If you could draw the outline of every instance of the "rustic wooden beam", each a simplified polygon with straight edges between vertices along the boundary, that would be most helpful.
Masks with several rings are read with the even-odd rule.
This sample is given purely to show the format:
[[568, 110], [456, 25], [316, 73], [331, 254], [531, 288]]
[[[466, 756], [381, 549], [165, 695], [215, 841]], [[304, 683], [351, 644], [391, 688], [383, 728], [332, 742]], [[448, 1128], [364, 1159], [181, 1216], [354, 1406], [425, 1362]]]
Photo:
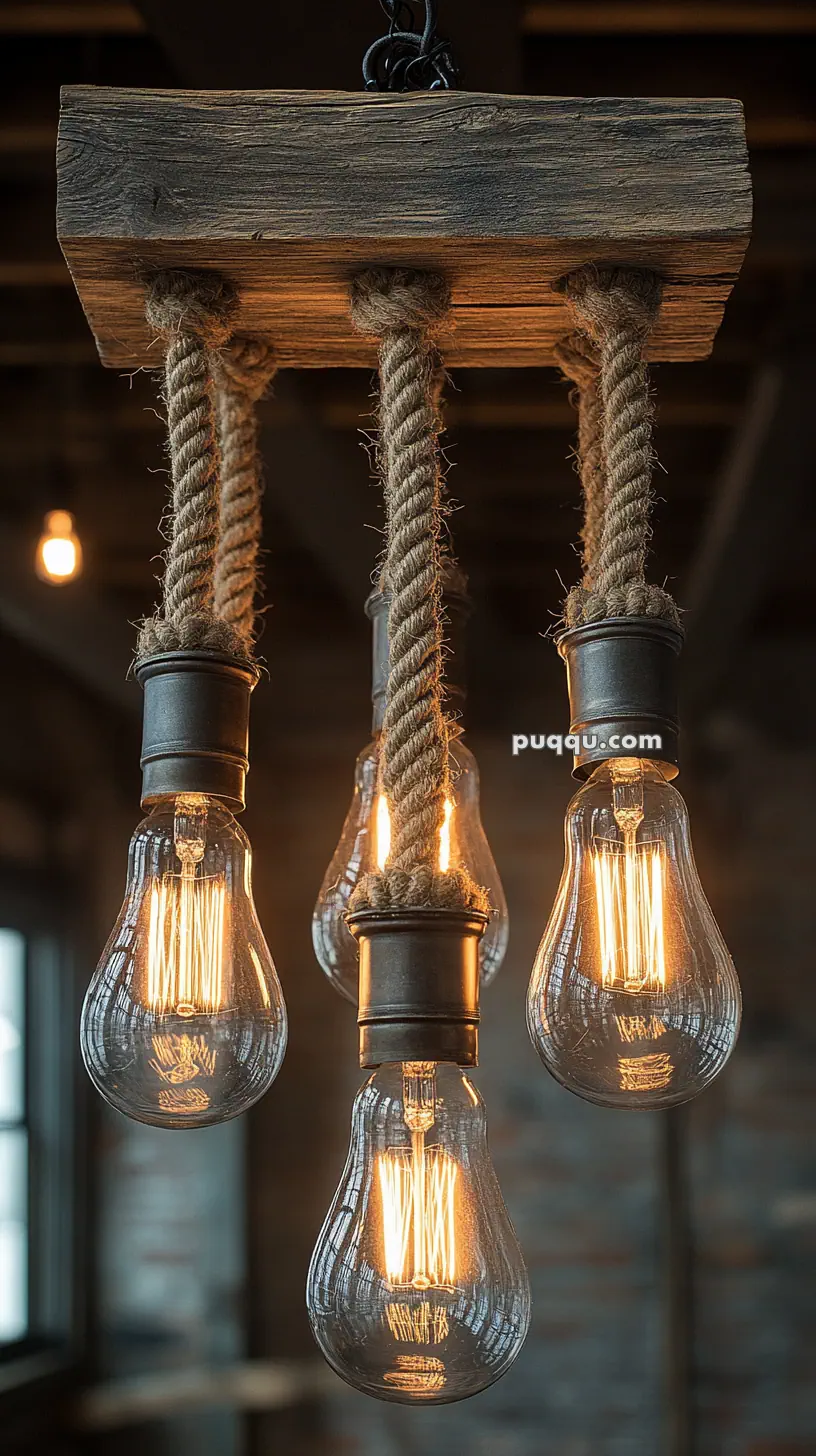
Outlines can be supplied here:
[[531, 98], [462, 93], [392, 96], [331, 92], [206, 93], [70, 87], [64, 90], [58, 148], [58, 234], [105, 364], [114, 367], [156, 364], [156, 347], [143, 318], [143, 276], [159, 266], [218, 269], [235, 283], [241, 300], [235, 327], [269, 333], [284, 367], [371, 365], [375, 349], [354, 334], [347, 315], [347, 282], [358, 269], [381, 264], [443, 269], [453, 288], [453, 327], [444, 349], [451, 365], [547, 364], [555, 341], [569, 327], [563, 300], [552, 285], [586, 261], [647, 265], [665, 274], [664, 301], [650, 347], [653, 359], [694, 359], [708, 354], [749, 238], [751, 198], [741, 105], [734, 101]]

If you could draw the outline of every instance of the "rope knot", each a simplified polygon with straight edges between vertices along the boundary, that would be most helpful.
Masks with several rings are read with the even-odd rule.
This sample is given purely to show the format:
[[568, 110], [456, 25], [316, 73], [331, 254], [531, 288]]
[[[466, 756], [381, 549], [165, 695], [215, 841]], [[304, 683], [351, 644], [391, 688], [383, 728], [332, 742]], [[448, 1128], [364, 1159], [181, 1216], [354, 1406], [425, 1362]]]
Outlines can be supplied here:
[[658, 275], [649, 271], [621, 268], [600, 269], [594, 265], [588, 265], [571, 274], [562, 286], [567, 293], [577, 315], [592, 340], [602, 345], [615, 333], [623, 329], [630, 330], [643, 340], [648, 335], [658, 314], [662, 293], [662, 284]]
[[593, 340], [580, 330], [576, 330], [556, 343], [554, 347], [554, 356], [565, 377], [577, 385], [580, 390], [585, 390], [596, 383], [600, 365], [598, 350]]
[[165, 269], [152, 276], [147, 294], [145, 311], [148, 324], [166, 339], [184, 333], [198, 339], [211, 350], [219, 349], [230, 336], [235, 305], [235, 294], [226, 281], [216, 275]]
[[446, 280], [437, 274], [396, 268], [369, 270], [354, 277], [351, 284], [350, 305], [352, 322], [360, 333], [380, 336], [397, 329], [411, 329], [423, 332], [431, 331], [444, 320], [450, 309], [450, 289]]
[[244, 394], [247, 400], [254, 403], [261, 399], [276, 370], [276, 365], [273, 347], [265, 340], [250, 336], [240, 336], [232, 339], [228, 345], [220, 351], [216, 363], [216, 372], [227, 386]]

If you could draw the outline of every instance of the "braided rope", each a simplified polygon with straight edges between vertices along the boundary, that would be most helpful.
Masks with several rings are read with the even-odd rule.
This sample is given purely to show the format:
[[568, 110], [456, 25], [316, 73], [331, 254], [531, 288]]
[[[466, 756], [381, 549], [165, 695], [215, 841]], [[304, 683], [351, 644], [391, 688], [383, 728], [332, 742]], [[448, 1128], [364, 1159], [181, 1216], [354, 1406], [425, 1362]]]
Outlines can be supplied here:
[[352, 320], [361, 332], [380, 337], [380, 466], [384, 479], [387, 526], [387, 549], [383, 576], [392, 595], [389, 613], [389, 673], [383, 733], [382, 775], [391, 810], [391, 851], [385, 871], [361, 877], [350, 900], [350, 909], [436, 906], [486, 909], [488, 897], [465, 870], [438, 871], [439, 838], [449, 786], [449, 728], [442, 710], [442, 642], [440, 588], [440, 475], [437, 444], [439, 375], [432, 334], [450, 306], [447, 285], [437, 277], [398, 270], [368, 272], [353, 281], [351, 299]]
[[[597, 481], [591, 481], [593, 518], [592, 551], [585, 555], [584, 581], [568, 595], [565, 614], [569, 626], [621, 615], [655, 616], [678, 623], [678, 609], [669, 593], [645, 580], [652, 500], [653, 447], [652, 442], [653, 411], [643, 348], [660, 306], [661, 284], [654, 274], [633, 270], [587, 267], [570, 276], [566, 284], [567, 297], [580, 327], [598, 351], [602, 427], [600, 465], [605, 474], [601, 528], [597, 535]], [[595, 423], [582, 422], [581, 432], [591, 437], [590, 450], [596, 450]], [[585, 390], [581, 386], [581, 411], [583, 415]], [[593, 411], [590, 389], [589, 410]]]
[[240, 638], [244, 653], [250, 654], [255, 634], [254, 601], [258, 575], [258, 551], [262, 528], [261, 507], [261, 483], [256, 405], [268, 386], [276, 369], [272, 348], [263, 340], [246, 337], [234, 339], [218, 354], [215, 363], [217, 426], [221, 455], [221, 482], [219, 534], [214, 567], [214, 604], [216, 615], [231, 625]]
[[603, 412], [599, 388], [599, 361], [598, 352], [591, 340], [578, 330], [557, 343], [553, 352], [562, 372], [575, 386], [570, 397], [578, 412], [578, 446], [577, 455], [582, 485], [584, 512], [581, 532], [583, 571], [583, 585], [588, 589], [592, 584], [595, 561], [599, 555], [604, 511], [605, 477], [603, 454]]
[[166, 341], [164, 396], [167, 410], [172, 483], [171, 527], [162, 587], [162, 609], [142, 624], [136, 652], [140, 660], [158, 652], [202, 648], [242, 654], [242, 643], [230, 624], [217, 618], [214, 605], [214, 560], [218, 537], [219, 456], [214, 413], [214, 393], [210, 355], [226, 341], [230, 331], [233, 296], [222, 282], [207, 275], [166, 272], [155, 275], [148, 292], [145, 311], [148, 322]]

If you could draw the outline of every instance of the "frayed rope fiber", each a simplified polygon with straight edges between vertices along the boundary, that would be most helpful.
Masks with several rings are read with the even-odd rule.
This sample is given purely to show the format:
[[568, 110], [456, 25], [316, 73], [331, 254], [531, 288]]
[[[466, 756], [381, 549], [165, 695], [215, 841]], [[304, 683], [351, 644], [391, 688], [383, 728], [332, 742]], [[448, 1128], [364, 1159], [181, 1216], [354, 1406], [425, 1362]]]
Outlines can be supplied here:
[[137, 653], [139, 661], [160, 651], [205, 649], [251, 660], [260, 517], [260, 491], [254, 406], [274, 372], [270, 348], [260, 340], [230, 340], [236, 300], [230, 286], [213, 275], [168, 271], [153, 276], [146, 297], [146, 321], [166, 343], [164, 395], [167, 413], [172, 482], [170, 538], [165, 560], [161, 609], [141, 626]]
[[565, 375], [577, 385], [579, 412], [579, 453], [584, 500], [583, 583], [570, 591], [565, 607], [566, 623], [571, 627], [615, 616], [653, 616], [678, 624], [680, 614], [670, 593], [646, 581], [645, 566], [651, 527], [653, 452], [652, 440], [653, 412], [643, 347], [659, 311], [662, 284], [656, 275], [640, 270], [596, 268], [590, 265], [569, 276], [563, 286], [578, 329], [556, 349], [556, 357]]
[[391, 811], [391, 849], [386, 870], [361, 877], [351, 897], [349, 910], [431, 907], [489, 910], [488, 895], [465, 870], [439, 871], [439, 840], [450, 783], [448, 744], [451, 732], [442, 709], [442, 641], [440, 583], [440, 474], [437, 439], [439, 370], [433, 335], [446, 318], [451, 303], [446, 282], [434, 275], [395, 269], [370, 271], [355, 278], [351, 291], [351, 317], [358, 331], [380, 338], [379, 462], [385, 489], [387, 542], [384, 577], [392, 597], [389, 612], [389, 673], [383, 730], [382, 781]]

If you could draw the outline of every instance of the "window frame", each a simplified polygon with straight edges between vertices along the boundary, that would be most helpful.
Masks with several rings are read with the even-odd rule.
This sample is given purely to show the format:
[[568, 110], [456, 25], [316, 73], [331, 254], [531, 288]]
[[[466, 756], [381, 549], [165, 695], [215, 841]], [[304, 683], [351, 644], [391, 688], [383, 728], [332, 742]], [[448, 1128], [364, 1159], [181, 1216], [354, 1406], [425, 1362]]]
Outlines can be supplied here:
[[57, 874], [29, 871], [0, 861], [0, 927], [20, 932], [25, 942], [24, 1015], [24, 1104], [22, 1124], [28, 1131], [28, 1329], [20, 1339], [0, 1345], [0, 1413], [12, 1415], [22, 1393], [28, 1398], [75, 1372], [84, 1354], [85, 1323], [82, 1302], [84, 1251], [79, 1235], [82, 1224], [78, 1199], [80, 1163], [83, 1156], [81, 1093], [77, 1073], [77, 1033], [78, 997], [68, 889]]

